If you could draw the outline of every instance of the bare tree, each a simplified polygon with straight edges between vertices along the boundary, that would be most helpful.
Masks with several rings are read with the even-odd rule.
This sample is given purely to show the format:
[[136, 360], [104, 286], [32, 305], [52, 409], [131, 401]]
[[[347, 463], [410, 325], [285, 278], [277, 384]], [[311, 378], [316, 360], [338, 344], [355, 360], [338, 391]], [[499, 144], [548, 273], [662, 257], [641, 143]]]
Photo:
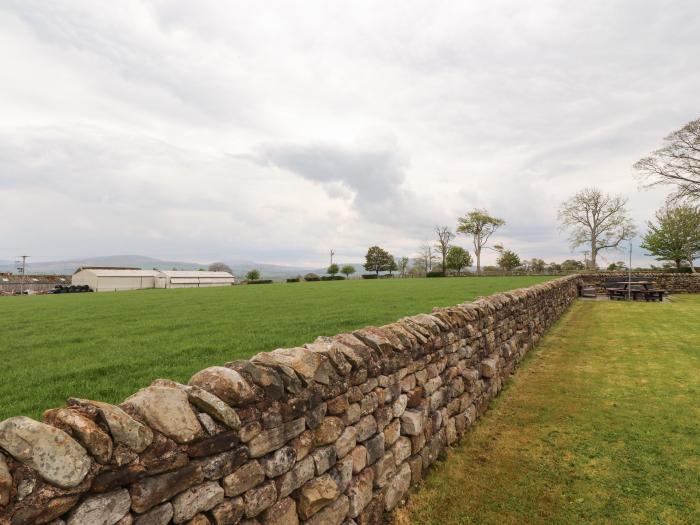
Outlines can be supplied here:
[[647, 186], [670, 185], [676, 186], [676, 191], [671, 197], [671, 201], [679, 201], [683, 199], [700, 200], [700, 118], [689, 123], [665, 137], [663, 146], [634, 164], [634, 168], [638, 171]]
[[490, 216], [486, 210], [475, 209], [468, 213], [467, 216], [458, 218], [459, 225], [457, 231], [466, 235], [472, 236], [477, 265], [477, 274], [481, 274], [481, 253], [483, 248], [487, 246], [488, 239], [499, 227], [505, 225], [505, 220]]
[[435, 247], [441, 255], [442, 259], [442, 272], [446, 274], [447, 268], [446, 259], [449, 248], [454, 235], [450, 230], [448, 226], [435, 226], [434, 230], [437, 236], [437, 240]]
[[636, 229], [629, 216], [626, 207], [627, 199], [620, 196], [611, 196], [593, 188], [587, 188], [578, 192], [568, 200], [561, 204], [558, 215], [561, 225], [561, 229], [569, 230], [572, 250], [581, 245], [590, 246], [591, 256], [589, 262], [589, 268], [596, 269], [596, 257], [600, 251], [618, 247], [623, 240], [630, 239], [636, 234]]
[[436, 258], [432, 250], [432, 246], [427, 243], [419, 248], [419, 253], [415, 260], [421, 260], [421, 265], [425, 270], [426, 273], [432, 271], [432, 266]]
[[214, 262], [209, 265], [208, 268], [209, 271], [222, 271], [230, 273], [233, 273], [231, 268], [229, 266], [222, 262]]

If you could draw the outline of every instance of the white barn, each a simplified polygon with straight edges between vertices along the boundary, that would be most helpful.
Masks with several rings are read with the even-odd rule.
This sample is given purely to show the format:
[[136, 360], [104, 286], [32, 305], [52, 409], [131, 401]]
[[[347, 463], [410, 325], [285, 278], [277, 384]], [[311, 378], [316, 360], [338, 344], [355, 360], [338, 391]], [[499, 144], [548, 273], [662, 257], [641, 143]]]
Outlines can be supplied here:
[[201, 287], [230, 286], [234, 284], [235, 280], [233, 275], [228, 272], [222, 271], [189, 271], [168, 270], [164, 271], [160, 271], [156, 283], [156, 287], [161, 288], [188, 288]]
[[156, 270], [144, 270], [136, 268], [119, 268], [81, 267], [72, 275], [71, 284], [76, 285], [88, 285], [92, 290], [97, 292], [108, 291], [119, 291], [152, 288], [156, 287], [156, 279], [160, 273]]
[[230, 286], [234, 284], [235, 280], [233, 275], [227, 272], [195, 271], [178, 271], [174, 270], [164, 271], [133, 268], [81, 267], [72, 276], [71, 285], [87, 285], [95, 292], [110, 291], [117, 291], [160, 288], [186, 288], [224, 286]]

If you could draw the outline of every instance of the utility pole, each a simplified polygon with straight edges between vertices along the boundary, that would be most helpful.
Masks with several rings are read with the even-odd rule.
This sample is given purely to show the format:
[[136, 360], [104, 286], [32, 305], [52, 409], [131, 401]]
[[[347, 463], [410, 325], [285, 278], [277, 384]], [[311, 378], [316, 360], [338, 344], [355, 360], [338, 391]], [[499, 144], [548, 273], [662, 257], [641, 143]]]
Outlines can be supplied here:
[[589, 251], [584, 251], [584, 260], [585, 268], [587, 269], [592, 269], [590, 268], [589, 268], [588, 257]]
[[18, 267], [18, 271], [20, 271], [20, 295], [23, 295], [24, 289], [24, 283], [26, 271], [26, 259], [31, 256], [25, 255], [21, 255], [21, 267], [19, 261], [17, 262]]
[[335, 254], [334, 250], [332, 248], [330, 251], [330, 263], [332, 266], [333, 262], [333, 257]]

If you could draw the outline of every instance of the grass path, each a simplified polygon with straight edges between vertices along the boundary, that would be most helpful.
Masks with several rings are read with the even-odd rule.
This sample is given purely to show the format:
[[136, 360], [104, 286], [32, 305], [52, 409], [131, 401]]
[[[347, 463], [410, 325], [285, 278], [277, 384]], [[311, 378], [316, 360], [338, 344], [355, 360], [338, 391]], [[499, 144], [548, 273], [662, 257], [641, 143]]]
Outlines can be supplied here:
[[12, 297], [0, 297], [0, 361], [3, 365], [0, 386], [0, 419], [20, 414], [39, 417], [44, 409], [62, 405], [69, 396], [87, 397], [117, 403], [160, 376], [186, 382], [193, 373], [205, 367], [251, 356], [260, 352], [312, 342], [318, 335], [330, 335], [372, 324], [385, 324], [407, 315], [431, 311], [432, 306], [447, 306], [500, 291], [531, 285], [549, 279], [545, 277], [484, 277], [451, 279], [409, 279], [282, 284], [200, 289], [148, 290], [131, 292]]
[[700, 296], [675, 296], [673, 303], [578, 302], [528, 357], [486, 415], [465, 436], [446, 461], [440, 463], [395, 519], [397, 524], [674, 524], [700, 523]]

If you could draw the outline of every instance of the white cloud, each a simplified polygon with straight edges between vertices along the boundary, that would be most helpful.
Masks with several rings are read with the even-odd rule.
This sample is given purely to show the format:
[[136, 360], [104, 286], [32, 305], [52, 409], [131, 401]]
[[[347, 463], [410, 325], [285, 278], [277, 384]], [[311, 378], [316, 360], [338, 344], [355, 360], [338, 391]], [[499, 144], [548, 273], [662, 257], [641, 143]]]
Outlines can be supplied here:
[[663, 198], [662, 191], [639, 192], [630, 166], [670, 131], [696, 117], [700, 75], [694, 63], [700, 52], [700, 15], [693, 2], [590, 2], [573, 6], [565, 1], [462, 3], [407, 2], [291, 3], [150, 1], [107, 3], [15, 0], [0, 6], [0, 57], [4, 74], [0, 89], [0, 197], [6, 227], [0, 258], [27, 252], [66, 256], [131, 252], [203, 260], [233, 255], [272, 262], [319, 263], [329, 247], [356, 261], [370, 244], [381, 243], [397, 254], [411, 255], [437, 224], [451, 224], [472, 207], [485, 207], [508, 221], [497, 237], [525, 257], [569, 258], [566, 237], [556, 231], [556, 206], [568, 195], [588, 184], [629, 196], [631, 211], [641, 227]]

